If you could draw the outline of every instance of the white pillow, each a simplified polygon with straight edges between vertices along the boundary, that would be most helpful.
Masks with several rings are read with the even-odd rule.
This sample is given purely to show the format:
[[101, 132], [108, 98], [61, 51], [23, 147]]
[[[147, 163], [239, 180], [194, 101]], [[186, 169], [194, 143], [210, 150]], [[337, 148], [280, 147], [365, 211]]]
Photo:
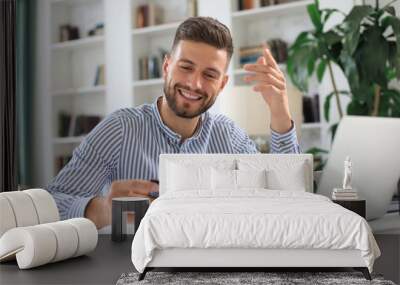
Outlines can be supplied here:
[[212, 189], [214, 190], [223, 189], [228, 190], [226, 189], [232, 190], [236, 190], [236, 170], [230, 169], [218, 169], [213, 167], [211, 172], [212, 174]]
[[280, 167], [276, 169], [267, 169], [267, 189], [278, 190], [306, 191], [307, 187], [307, 183], [306, 174], [307, 173], [306, 168], [307, 167], [305, 162], [301, 162], [297, 163], [291, 163], [289, 167]]
[[190, 165], [178, 164], [171, 162], [167, 164], [167, 186], [168, 191], [181, 191], [197, 189], [211, 189], [211, 167], [201, 166], [194, 166]]
[[267, 172], [264, 168], [263, 170], [236, 170], [237, 188], [267, 188], [267, 175], [266, 177]]

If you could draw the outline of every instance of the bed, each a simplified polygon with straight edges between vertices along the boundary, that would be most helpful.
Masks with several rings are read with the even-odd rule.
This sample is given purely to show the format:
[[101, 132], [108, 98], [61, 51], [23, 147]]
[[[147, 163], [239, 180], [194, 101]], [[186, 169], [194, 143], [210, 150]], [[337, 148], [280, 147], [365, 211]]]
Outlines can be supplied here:
[[298, 267], [351, 267], [362, 271], [366, 279], [370, 279], [374, 261], [381, 254], [366, 220], [350, 211], [334, 203], [324, 196], [313, 194], [313, 168], [311, 155], [257, 154], [253, 155], [237, 154], [162, 154], [159, 165], [160, 197], [152, 203], [136, 232], [132, 245], [132, 262], [140, 274], [139, 279], [143, 279], [148, 271], [156, 268], [211, 267], [236, 268], [242, 272], [245, 268]]

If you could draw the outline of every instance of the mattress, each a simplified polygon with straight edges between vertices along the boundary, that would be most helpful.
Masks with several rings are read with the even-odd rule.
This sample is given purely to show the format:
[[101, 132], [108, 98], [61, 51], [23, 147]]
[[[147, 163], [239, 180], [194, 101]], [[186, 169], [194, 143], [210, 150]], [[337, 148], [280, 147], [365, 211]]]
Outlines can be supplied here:
[[374, 260], [381, 254], [368, 224], [362, 217], [334, 203], [324, 196], [300, 191], [271, 190], [255, 188], [250, 188], [237, 191], [220, 191], [212, 193], [198, 190], [171, 192], [166, 193], [152, 203], [141, 223], [132, 243], [132, 261], [137, 271], [142, 272], [152, 259], [156, 250], [177, 248], [182, 249], [237, 249], [241, 248], [250, 249], [310, 249], [359, 250], [366, 266], [372, 272]]

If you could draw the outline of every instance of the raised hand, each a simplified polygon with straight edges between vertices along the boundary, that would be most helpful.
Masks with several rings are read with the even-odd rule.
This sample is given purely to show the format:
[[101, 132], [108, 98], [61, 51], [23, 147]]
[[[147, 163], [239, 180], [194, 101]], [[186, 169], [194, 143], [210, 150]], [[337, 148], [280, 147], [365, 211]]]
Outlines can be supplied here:
[[290, 114], [287, 93], [286, 81], [284, 75], [277, 64], [268, 48], [264, 46], [263, 55], [259, 57], [256, 63], [252, 64], [245, 64], [244, 69], [252, 73], [244, 77], [244, 80], [249, 83], [255, 83], [253, 90], [260, 93], [270, 109], [271, 115], [271, 128], [275, 131], [282, 133], [289, 131], [292, 126], [291, 116]]

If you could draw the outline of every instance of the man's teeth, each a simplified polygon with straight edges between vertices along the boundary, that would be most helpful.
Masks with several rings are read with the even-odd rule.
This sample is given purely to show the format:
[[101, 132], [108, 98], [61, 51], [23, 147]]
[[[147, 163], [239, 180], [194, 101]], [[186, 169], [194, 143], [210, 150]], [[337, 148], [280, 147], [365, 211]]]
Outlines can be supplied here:
[[180, 89], [180, 91], [181, 95], [182, 95], [187, 98], [193, 100], [197, 100], [201, 98], [201, 96], [198, 96], [190, 93], [184, 90]]

